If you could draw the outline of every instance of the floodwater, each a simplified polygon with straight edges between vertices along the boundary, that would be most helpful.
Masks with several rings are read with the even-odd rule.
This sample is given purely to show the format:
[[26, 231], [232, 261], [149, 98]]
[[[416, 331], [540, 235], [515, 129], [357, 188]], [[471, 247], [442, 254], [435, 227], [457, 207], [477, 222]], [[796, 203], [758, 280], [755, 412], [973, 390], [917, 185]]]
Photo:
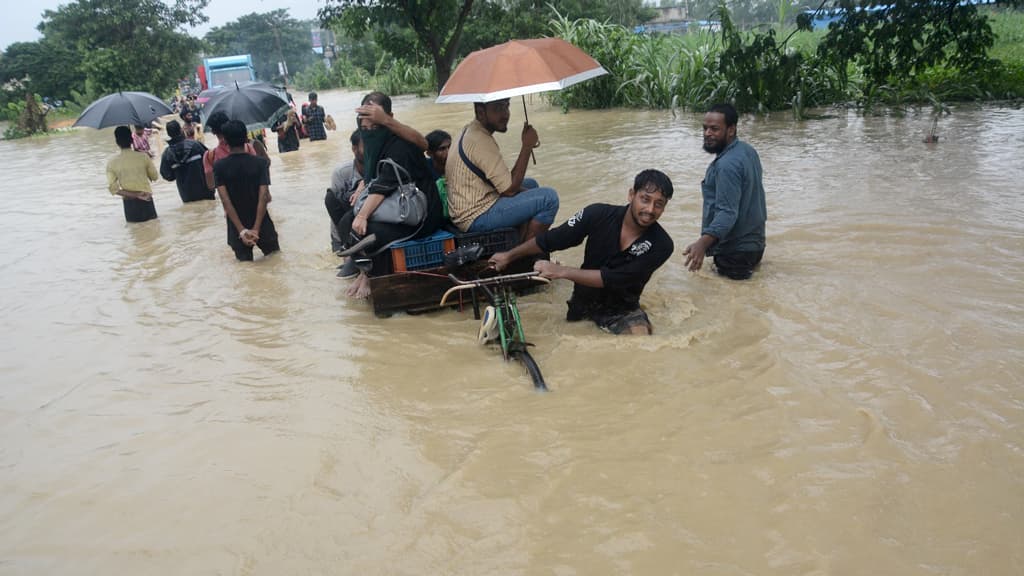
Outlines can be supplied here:
[[[668, 172], [677, 190], [661, 221], [676, 241], [676, 255], [652, 279], [642, 300], [657, 328], [653, 338], [617, 338], [562, 319], [570, 285], [563, 282], [520, 300], [525, 326], [552, 393], [534, 393], [524, 369], [477, 345], [473, 315], [454, 311], [377, 319], [367, 304], [345, 298], [346, 281], [335, 278], [323, 197], [333, 166], [350, 156], [346, 133], [360, 95], [330, 91], [320, 100], [345, 129], [282, 157], [273, 152], [271, 211], [281, 235], [282, 253], [252, 264], [237, 263], [226, 243], [221, 207], [213, 201], [183, 207], [171, 182], [155, 185], [159, 221], [130, 226], [105, 188], [104, 160], [114, 152], [112, 131], [83, 130], [0, 144], [5, 187], [0, 214], [0, 574], [208, 574], [897, 575], [1016, 575], [1024, 569], [1024, 110], [962, 107], [940, 122], [938, 145], [923, 144], [928, 115], [865, 117], [843, 111], [812, 121], [743, 118], [738, 132], [760, 151], [768, 194], [768, 247], [763, 266], [750, 282], [684, 271], [681, 251], [699, 233], [699, 183], [710, 157], [700, 149], [700, 116], [659, 111], [559, 111], [534, 98], [527, 106], [543, 142], [529, 173], [562, 194], [561, 221], [590, 202], [622, 202], [636, 172], [652, 166]], [[459, 131], [471, 108], [399, 97], [395, 115], [421, 129]], [[499, 141], [514, 155], [517, 127]], [[578, 248], [558, 255], [565, 264], [582, 260]]]

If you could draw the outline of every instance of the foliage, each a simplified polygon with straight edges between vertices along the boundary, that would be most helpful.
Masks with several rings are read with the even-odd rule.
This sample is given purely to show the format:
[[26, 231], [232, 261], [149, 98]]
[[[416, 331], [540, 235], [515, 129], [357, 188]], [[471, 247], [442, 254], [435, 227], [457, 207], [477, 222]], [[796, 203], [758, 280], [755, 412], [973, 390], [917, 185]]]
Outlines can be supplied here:
[[[626, 73], [629, 57], [633, 52], [635, 43], [643, 39], [620, 26], [589, 19], [573, 19], [557, 14], [550, 24], [553, 34], [577, 46], [600, 63], [609, 73], [557, 93], [553, 95], [554, 100], [564, 107], [597, 108], [611, 107], [625, 104], [619, 92], [619, 86]], [[658, 61], [652, 61], [653, 65], [662, 64]]]
[[1024, 66], [1024, 12], [997, 8], [986, 10], [982, 12], [988, 16], [996, 41], [989, 53], [990, 57], [1006, 63], [1015, 62]]
[[792, 102], [794, 84], [798, 83], [803, 59], [801, 53], [782, 51], [775, 41], [775, 31], [771, 29], [764, 33], [756, 32], [749, 35], [749, 41], [743, 37], [733, 24], [728, 11], [723, 3], [719, 10], [724, 48], [719, 57], [719, 70], [729, 83], [723, 98], [732, 101], [738, 110], [764, 112], [785, 107]]
[[47, 132], [46, 114], [41, 105], [41, 98], [36, 94], [28, 92], [21, 95], [20, 100], [12, 100], [7, 103], [2, 115], [3, 119], [10, 120], [11, 124], [4, 132], [4, 139], [14, 139], [26, 137], [36, 134]]
[[731, 101], [740, 112], [765, 112], [790, 108], [797, 117], [803, 116], [804, 107], [839, 102], [845, 95], [845, 79], [826, 61], [787, 47], [788, 38], [780, 44], [776, 42], [775, 28], [743, 34], [734, 26], [727, 8], [722, 4], [719, 12], [724, 46], [718, 61], [719, 71], [725, 82], [713, 99]]
[[199, 51], [200, 41], [180, 31], [186, 25], [195, 25], [207, 21], [202, 12], [209, 0], [175, 0], [172, 5], [159, 0], [79, 0], [61, 6], [56, 10], [45, 10], [39, 28], [49, 46], [64, 46], [73, 53], [69, 61], [81, 63], [78, 70], [84, 77], [84, 82], [65, 79], [63, 85], [69, 93], [71, 89], [83, 90], [89, 99], [120, 90], [139, 90], [162, 94], [170, 92], [180, 78], [191, 70], [194, 56]]
[[475, 2], [464, 31], [463, 38], [459, 48], [459, 57], [463, 57], [471, 52], [500, 44], [515, 38], [532, 38], [542, 36], [547, 29], [547, 18], [545, 14], [549, 9], [546, 0], [518, 0], [505, 3], [489, 1]]
[[0, 120], [9, 121], [16, 121], [25, 109], [25, 102], [16, 99], [14, 100], [7, 101], [4, 107], [0, 109]]
[[0, 82], [6, 82], [12, 79], [21, 79], [28, 88], [35, 92], [59, 99], [66, 99], [70, 96], [72, 87], [84, 84], [85, 75], [79, 67], [74, 50], [60, 43], [44, 39], [36, 42], [20, 42], [9, 45], [0, 64]]
[[792, 108], [800, 115], [804, 107], [832, 102], [843, 97], [840, 77], [827, 67], [801, 53], [777, 44], [773, 29], [763, 33], [742, 33], [732, 24], [728, 10], [723, 9], [721, 35], [704, 32], [685, 35], [637, 35], [622, 27], [590, 20], [569, 20], [562, 16], [551, 22], [553, 33], [578, 46], [601, 62], [610, 74], [586, 82], [554, 95], [553, 99], [564, 107], [638, 106], [658, 108], [679, 107], [702, 109], [716, 101], [731, 101], [742, 111], [767, 111]]
[[371, 81], [370, 74], [364, 69], [355, 66], [346, 59], [337, 59], [329, 70], [321, 60], [293, 77], [292, 84], [303, 90], [320, 90], [343, 87], [354, 88], [364, 88], [370, 85]]
[[399, 31], [411, 30], [420, 49], [429, 56], [435, 68], [438, 91], [450, 76], [465, 22], [475, 0], [327, 0], [327, 5], [318, 12], [321, 20], [328, 24], [337, 23], [348, 33], [358, 38], [373, 31], [379, 44], [387, 51], [402, 55], [409, 53], [408, 36]]
[[[849, 62], [857, 63], [865, 79], [865, 94], [869, 95], [886, 86], [896, 86], [907, 81], [914, 82], [915, 77], [936, 66], [967, 72], [978, 70], [988, 63], [988, 49], [993, 46], [995, 38], [987, 17], [979, 11], [976, 5], [955, 0], [901, 1], [886, 4], [873, 0], [837, 0], [835, 5], [843, 10], [840, 20], [830, 24], [828, 33], [819, 46], [818, 53], [822, 60], [831, 62], [836, 70], [843, 71]], [[809, 29], [809, 18], [800, 18], [799, 25]], [[1021, 0], [1009, 0], [1018, 4]]]
[[15, 124], [10, 124], [4, 131], [3, 138], [7, 140], [11, 140], [29, 137], [31, 135], [26, 132], [22, 130]]
[[266, 13], [250, 13], [220, 27], [214, 28], [203, 37], [209, 46], [208, 54], [220, 56], [238, 54], [252, 54], [258, 79], [274, 81], [281, 79], [277, 63], [283, 60], [292, 73], [299, 72], [318, 60], [312, 50], [312, 40], [310, 34], [310, 23], [297, 21], [289, 16], [287, 10], [281, 9]]
[[412, 93], [423, 95], [432, 91], [435, 84], [432, 67], [410, 63], [400, 58], [392, 58], [389, 54], [383, 53], [375, 65], [376, 73], [372, 75], [364, 69], [355, 66], [347, 60], [339, 58], [329, 70], [323, 63], [317, 63], [294, 77], [294, 84], [305, 90], [318, 90], [342, 87], [354, 89], [365, 89], [370, 88], [390, 94], [405, 94]]
[[335, 35], [336, 62], [332, 63], [332, 67], [341, 64], [350, 65], [372, 73], [383, 51], [377, 43], [371, 38], [356, 39], [338, 26], [331, 30]]
[[371, 87], [387, 94], [415, 93], [421, 95], [425, 94], [431, 90], [434, 84], [433, 70], [429, 67], [411, 64], [402, 59], [392, 59], [385, 53], [376, 67], [376, 72], [371, 81]]
[[641, 0], [546, 0], [543, 6], [536, 2], [531, 2], [531, 9], [541, 12], [543, 7], [547, 6], [549, 14], [553, 12], [574, 20], [584, 18], [588, 18], [629, 28], [650, 20], [657, 16], [657, 12], [644, 4]]

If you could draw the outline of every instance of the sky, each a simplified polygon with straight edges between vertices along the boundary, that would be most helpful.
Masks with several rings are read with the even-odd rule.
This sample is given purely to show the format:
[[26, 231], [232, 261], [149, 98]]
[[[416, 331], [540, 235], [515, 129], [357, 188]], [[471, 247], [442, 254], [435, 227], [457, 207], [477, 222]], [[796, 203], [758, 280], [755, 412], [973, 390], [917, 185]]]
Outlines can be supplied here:
[[[204, 12], [209, 18], [209, 22], [188, 32], [195, 36], [202, 36], [212, 28], [226, 24], [245, 14], [254, 12], [261, 13], [287, 8], [291, 17], [297, 20], [315, 19], [318, 9], [324, 5], [323, 0], [211, 0]], [[42, 13], [46, 10], [56, 10], [59, 6], [71, 3], [67, 0], [34, 0], [15, 10], [6, 10], [0, 21], [0, 50], [5, 50], [11, 43], [37, 41], [41, 36], [36, 27], [42, 19]], [[12, 3], [18, 0], [2, 0], [1, 4]]]

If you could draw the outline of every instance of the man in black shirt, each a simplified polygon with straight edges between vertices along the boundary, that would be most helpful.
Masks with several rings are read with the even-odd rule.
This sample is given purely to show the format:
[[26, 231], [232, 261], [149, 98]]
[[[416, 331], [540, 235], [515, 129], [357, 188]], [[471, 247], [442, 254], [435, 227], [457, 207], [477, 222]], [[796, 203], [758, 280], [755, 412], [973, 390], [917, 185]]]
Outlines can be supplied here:
[[267, 209], [269, 194], [269, 162], [263, 158], [246, 152], [246, 126], [240, 121], [230, 121], [221, 126], [221, 133], [230, 148], [230, 155], [216, 162], [213, 171], [218, 193], [221, 198], [227, 221], [227, 241], [240, 261], [253, 261], [253, 246], [258, 246], [265, 256], [280, 249], [277, 234]]
[[169, 138], [167, 146], [162, 154], [159, 172], [166, 181], [176, 181], [178, 193], [184, 203], [202, 200], [214, 200], [214, 191], [207, 187], [203, 166], [203, 156], [208, 150], [202, 142], [186, 138], [178, 121], [172, 120], [165, 125], [166, 134]]
[[635, 177], [634, 186], [628, 191], [628, 205], [590, 204], [560, 226], [543, 233], [507, 252], [497, 253], [489, 261], [499, 272], [519, 258], [578, 246], [586, 239], [584, 262], [580, 268], [564, 266], [545, 260], [538, 260], [533, 268], [546, 278], [564, 278], [575, 282], [573, 294], [568, 304], [567, 321], [576, 321], [589, 318], [604, 330], [616, 334], [652, 334], [652, 325], [639, 303], [640, 295], [655, 270], [668, 260], [674, 249], [673, 240], [657, 222], [673, 192], [671, 180], [658, 170], [644, 170]]

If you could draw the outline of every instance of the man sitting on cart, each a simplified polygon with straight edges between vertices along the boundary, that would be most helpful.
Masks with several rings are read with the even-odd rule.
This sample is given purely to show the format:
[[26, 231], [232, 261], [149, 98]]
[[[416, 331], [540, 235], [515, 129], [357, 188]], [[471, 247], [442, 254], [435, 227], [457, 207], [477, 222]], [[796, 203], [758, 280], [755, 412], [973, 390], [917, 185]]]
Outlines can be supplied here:
[[641, 293], [654, 272], [669, 259], [674, 249], [673, 241], [665, 230], [657, 223], [673, 193], [672, 183], [664, 173], [656, 170], [644, 170], [635, 177], [633, 186], [628, 192], [628, 204], [624, 206], [595, 203], [583, 208], [562, 225], [544, 232], [508, 251], [495, 254], [490, 259], [491, 266], [500, 271], [519, 258], [575, 247], [586, 240], [584, 261], [580, 268], [565, 266], [546, 260], [538, 260], [533, 267], [542, 276], [549, 279], [564, 278], [575, 282], [574, 291], [568, 303], [567, 321], [590, 319], [604, 330], [616, 334], [651, 334], [653, 330], [650, 320], [639, 304]]
[[474, 105], [475, 119], [467, 125], [451, 144], [451, 150], [446, 165], [446, 183], [449, 214], [452, 221], [462, 232], [479, 233], [507, 227], [520, 227], [522, 240], [527, 240], [548, 229], [555, 219], [559, 204], [558, 195], [553, 188], [539, 186], [536, 180], [525, 177], [531, 152], [538, 145], [539, 139], [537, 132], [530, 124], [524, 124], [519, 155], [512, 169], [508, 169], [493, 132], [506, 133], [510, 117], [509, 98]]

